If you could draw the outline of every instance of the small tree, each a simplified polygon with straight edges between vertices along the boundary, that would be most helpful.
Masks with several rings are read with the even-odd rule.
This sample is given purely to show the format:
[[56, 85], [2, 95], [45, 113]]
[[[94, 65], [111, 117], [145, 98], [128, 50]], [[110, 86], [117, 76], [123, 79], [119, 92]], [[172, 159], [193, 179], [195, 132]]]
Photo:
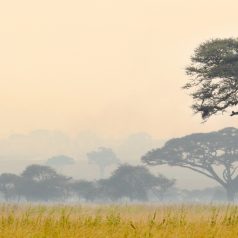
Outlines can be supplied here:
[[90, 163], [94, 163], [99, 167], [100, 171], [100, 176], [101, 178], [104, 177], [105, 169], [108, 166], [115, 164], [119, 164], [120, 162], [120, 161], [115, 154], [112, 149], [103, 147], [101, 147], [97, 149], [99, 150], [93, 151], [87, 154], [88, 159]]
[[[201, 113], [203, 119], [205, 120], [219, 112], [225, 112], [227, 109], [232, 108], [238, 104], [238, 39], [228, 38], [230, 39], [216, 39], [207, 41], [203, 43], [194, 51], [194, 54], [191, 58], [191, 65], [186, 68], [186, 74], [190, 77], [190, 81], [183, 88], [192, 90], [191, 95], [194, 101], [192, 107], [193, 111], [196, 113]], [[238, 112], [232, 111], [231, 116], [238, 114]]]
[[21, 178], [20, 176], [14, 174], [8, 173], [4, 173], [0, 175], [0, 192], [2, 192], [6, 201], [10, 200], [8, 199], [16, 198], [18, 195], [18, 189]]
[[27, 167], [25, 169], [22, 173], [22, 177], [26, 178], [27, 179], [39, 182], [46, 181], [56, 178], [58, 175], [56, 171], [52, 168], [48, 166], [41, 165], [37, 165], [35, 164]]
[[164, 194], [167, 190], [173, 186], [175, 182], [174, 180], [170, 180], [163, 176], [162, 175], [156, 176], [150, 173], [150, 172], [146, 167], [142, 166], [132, 166], [126, 164], [121, 166], [113, 172], [112, 176], [107, 179], [102, 180], [98, 181], [99, 187], [98, 195], [111, 200], [116, 200], [127, 197], [131, 200], [139, 200], [144, 201], [148, 200], [148, 196], [149, 192], [153, 192], [155, 196], [160, 197], [162, 193]]
[[58, 174], [55, 170], [50, 167], [41, 165], [30, 165], [22, 172], [21, 189], [22, 195], [26, 197], [29, 200], [44, 200], [46, 201], [54, 199], [55, 200], [59, 200], [66, 197], [68, 193], [68, 182], [71, 178]]
[[238, 129], [234, 128], [226, 128], [217, 132], [205, 133], [192, 134], [181, 138], [171, 139], [161, 148], [150, 151], [144, 156], [142, 158], [143, 162], [149, 165], [163, 165], [178, 166], [183, 168], [187, 168], [214, 180], [220, 184], [226, 191], [228, 200], [233, 202], [235, 194], [238, 190], [238, 176], [237, 172], [238, 166]]
[[73, 192], [73, 193], [77, 195], [79, 199], [83, 199], [91, 201], [95, 200], [98, 194], [97, 191], [97, 189], [94, 182], [90, 181], [82, 180], [78, 180], [80, 181], [76, 181], [71, 184], [71, 188]]
[[54, 156], [50, 158], [46, 161], [46, 165], [49, 166], [57, 168], [61, 168], [65, 166], [75, 164], [75, 160], [72, 158], [68, 156], [62, 155], [57, 155], [59, 156]]

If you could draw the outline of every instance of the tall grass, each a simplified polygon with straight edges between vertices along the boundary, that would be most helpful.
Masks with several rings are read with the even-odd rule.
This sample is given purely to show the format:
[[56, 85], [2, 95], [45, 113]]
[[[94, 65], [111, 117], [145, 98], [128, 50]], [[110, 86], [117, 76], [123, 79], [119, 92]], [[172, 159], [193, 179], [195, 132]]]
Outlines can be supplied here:
[[128, 237], [159, 238], [176, 238], [174, 237], [183, 238], [204, 237], [208, 238], [217, 237], [223, 238], [238, 237], [238, 207], [231, 205], [216, 206], [208, 205], [170, 205], [166, 206], [144, 205], [112, 205], [108, 206], [86, 205], [82, 206], [78, 205], [73, 206], [55, 205], [18, 205], [2, 204], [0, 207], [0, 237], [25, 238], [31, 237], [38, 238], [55, 238], [59, 237], [66, 238], [71, 238], [75, 237], [84, 238], [95, 238], [99, 237], [106, 238], [124, 238]]

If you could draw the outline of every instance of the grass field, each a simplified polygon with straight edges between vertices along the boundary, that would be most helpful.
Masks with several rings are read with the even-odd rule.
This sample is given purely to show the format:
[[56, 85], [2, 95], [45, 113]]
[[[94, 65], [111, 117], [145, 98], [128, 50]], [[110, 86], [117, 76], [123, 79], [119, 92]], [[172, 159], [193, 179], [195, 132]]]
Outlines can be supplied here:
[[190, 205], [169, 205], [165, 206], [159, 205], [112, 205], [108, 206], [90, 205], [76, 206], [52, 205], [14, 205], [2, 204], [0, 207], [0, 237], [25, 238], [31, 237], [38, 238], [55, 238], [59, 237], [66, 238], [78, 237], [83, 238], [115, 238], [138, 237], [174, 238], [179, 237], [183, 238], [204, 237], [208, 238], [217, 237], [223, 238], [238, 237], [238, 206]]

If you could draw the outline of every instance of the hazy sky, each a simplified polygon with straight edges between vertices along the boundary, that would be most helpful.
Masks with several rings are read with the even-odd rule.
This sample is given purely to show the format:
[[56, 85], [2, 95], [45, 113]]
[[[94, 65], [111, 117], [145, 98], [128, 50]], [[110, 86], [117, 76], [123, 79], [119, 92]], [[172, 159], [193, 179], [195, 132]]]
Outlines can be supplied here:
[[23, 133], [40, 128], [61, 130], [73, 134], [83, 130], [90, 130], [105, 136], [119, 137], [139, 131], [145, 131], [158, 138], [167, 138], [173, 136], [181, 136], [191, 132], [216, 130], [228, 126], [237, 126], [238, 118], [226, 115], [217, 117], [202, 125], [199, 115], [194, 116], [190, 108], [191, 98], [180, 88], [187, 80], [184, 70], [195, 47], [204, 40], [217, 37], [238, 37], [237, 16], [238, 2], [234, 0], [201, 0], [197, 1], [189, 0], [100, 0], [43, 0], [39, 1], [25, 0], [9, 0], [0, 2], [0, 112], [1, 118], [0, 137], [16, 133]]

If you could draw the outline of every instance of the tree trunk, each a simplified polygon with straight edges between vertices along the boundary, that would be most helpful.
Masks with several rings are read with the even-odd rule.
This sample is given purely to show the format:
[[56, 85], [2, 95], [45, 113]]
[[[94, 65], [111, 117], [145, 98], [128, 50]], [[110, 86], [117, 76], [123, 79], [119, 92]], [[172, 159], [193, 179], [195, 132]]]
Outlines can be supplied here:
[[230, 202], [234, 202], [235, 194], [235, 192], [232, 187], [227, 187], [226, 189], [227, 197], [227, 201]]

